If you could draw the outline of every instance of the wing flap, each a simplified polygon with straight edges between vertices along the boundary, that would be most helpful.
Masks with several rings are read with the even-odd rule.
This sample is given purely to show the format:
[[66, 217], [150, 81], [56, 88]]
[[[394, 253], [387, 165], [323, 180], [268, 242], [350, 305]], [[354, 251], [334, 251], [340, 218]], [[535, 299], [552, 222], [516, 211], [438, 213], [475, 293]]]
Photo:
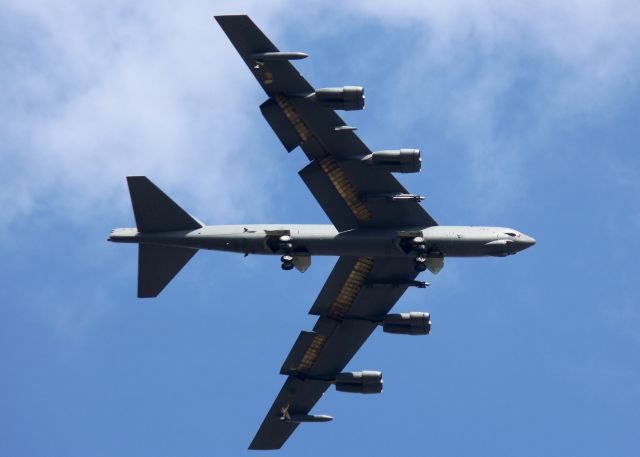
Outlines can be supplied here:
[[277, 103], [274, 99], [270, 98], [259, 107], [264, 117], [287, 151], [290, 152], [300, 144], [301, 140], [299, 135]]
[[389, 303], [393, 304], [399, 299], [417, 275], [411, 259], [401, 258], [392, 258], [348, 257], [344, 256], [339, 259], [308, 314], [337, 318], [382, 319], [389, 309]]
[[357, 219], [352, 211], [333, 185], [328, 177], [317, 162], [313, 161], [298, 173], [338, 231], [343, 231], [357, 226]]
[[350, 257], [344, 256], [339, 258], [309, 312], [309, 314], [321, 316], [328, 314], [331, 307], [334, 303], [340, 292], [345, 285], [346, 279], [357, 261], [357, 257]]
[[[359, 160], [337, 160], [331, 155], [326, 155], [322, 158], [314, 160], [302, 170], [299, 174], [318, 202], [339, 231], [360, 227], [430, 227], [438, 224], [417, 201], [408, 200], [393, 200], [394, 195], [408, 195], [407, 190], [388, 172], [373, 168]], [[312, 156], [305, 146], [312, 143], [313, 138], [303, 144], [306, 154]], [[321, 141], [313, 143], [322, 147]]]
[[[367, 320], [347, 319], [334, 326], [332, 333], [326, 339], [326, 341], [308, 372], [308, 377], [324, 379], [335, 377], [338, 373], [342, 372], [348, 363], [376, 328], [378, 324]], [[318, 324], [323, 325], [320, 321], [329, 320], [328, 318], [321, 317]]]

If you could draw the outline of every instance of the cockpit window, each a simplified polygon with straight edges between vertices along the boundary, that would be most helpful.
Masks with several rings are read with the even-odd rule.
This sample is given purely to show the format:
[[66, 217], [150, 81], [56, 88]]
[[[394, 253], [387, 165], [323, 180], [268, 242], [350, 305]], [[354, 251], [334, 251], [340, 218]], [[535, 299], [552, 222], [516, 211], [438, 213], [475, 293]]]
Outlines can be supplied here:
[[515, 237], [517, 236], [516, 233], [512, 232], [505, 232], [503, 233], [509, 236], [512, 237], [516, 238]]

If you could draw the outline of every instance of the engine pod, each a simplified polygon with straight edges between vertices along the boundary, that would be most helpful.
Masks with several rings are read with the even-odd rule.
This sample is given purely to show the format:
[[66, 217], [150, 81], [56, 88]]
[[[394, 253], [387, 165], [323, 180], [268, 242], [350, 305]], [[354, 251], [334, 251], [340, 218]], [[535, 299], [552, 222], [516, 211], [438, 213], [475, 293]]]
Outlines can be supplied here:
[[365, 99], [363, 87], [355, 86], [345, 86], [345, 87], [317, 89], [314, 93], [308, 96], [309, 99], [326, 107], [336, 110], [360, 110], [364, 108]]
[[363, 161], [370, 165], [382, 168], [390, 172], [409, 173], [415, 173], [421, 171], [421, 165], [420, 150], [416, 149], [402, 149], [398, 150], [387, 150], [374, 152], [362, 158]]
[[389, 333], [411, 335], [426, 335], [430, 333], [431, 327], [430, 314], [425, 312], [409, 312], [411, 313], [390, 314], [385, 317], [381, 323], [384, 332]]
[[337, 391], [366, 394], [381, 393], [383, 386], [382, 373], [378, 371], [363, 371], [361, 372], [347, 372], [338, 374], [335, 379], [335, 386]]

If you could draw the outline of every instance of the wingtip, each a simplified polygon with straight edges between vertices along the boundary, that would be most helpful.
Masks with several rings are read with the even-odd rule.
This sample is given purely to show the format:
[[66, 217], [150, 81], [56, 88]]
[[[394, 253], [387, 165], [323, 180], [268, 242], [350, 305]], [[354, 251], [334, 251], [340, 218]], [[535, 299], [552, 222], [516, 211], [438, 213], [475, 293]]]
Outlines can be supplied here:
[[240, 18], [249, 18], [249, 16], [245, 14], [220, 14], [218, 15], [214, 15], [213, 18], [219, 23], [227, 19]]
[[253, 445], [253, 444], [248, 447], [248, 450], [277, 450], [282, 448], [280, 447], [268, 447]]
[[264, 440], [259, 440], [257, 436], [256, 436], [250, 444], [247, 449], [250, 450], [277, 450], [282, 448], [282, 444], [278, 445], [270, 445], [265, 443]]

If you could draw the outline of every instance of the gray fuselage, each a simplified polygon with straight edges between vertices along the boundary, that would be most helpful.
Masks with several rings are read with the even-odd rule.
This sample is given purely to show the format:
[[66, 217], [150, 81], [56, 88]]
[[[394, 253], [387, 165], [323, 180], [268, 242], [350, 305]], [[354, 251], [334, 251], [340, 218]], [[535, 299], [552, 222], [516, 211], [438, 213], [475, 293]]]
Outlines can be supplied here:
[[140, 233], [134, 228], [113, 229], [108, 241], [130, 243], [146, 243], [249, 254], [280, 255], [277, 239], [284, 235], [290, 236], [296, 252], [301, 254], [331, 256], [416, 256], [410, 249], [405, 249], [403, 241], [419, 236], [423, 238], [429, 256], [455, 257], [504, 256], [514, 254], [534, 244], [534, 239], [514, 229], [498, 227], [458, 226], [436, 226], [420, 229], [388, 229], [362, 228], [339, 233], [332, 225], [255, 224], [251, 225], [234, 225], [206, 226], [194, 230], [151, 233]]

